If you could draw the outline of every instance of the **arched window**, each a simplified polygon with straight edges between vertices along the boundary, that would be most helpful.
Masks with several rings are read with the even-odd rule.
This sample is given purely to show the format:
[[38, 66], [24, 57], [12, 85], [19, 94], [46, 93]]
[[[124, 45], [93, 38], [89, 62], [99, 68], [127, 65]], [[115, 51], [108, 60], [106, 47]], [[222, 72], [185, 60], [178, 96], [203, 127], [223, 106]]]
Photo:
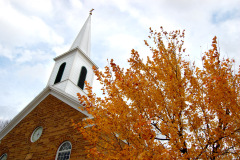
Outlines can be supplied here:
[[81, 89], [84, 89], [84, 84], [86, 77], [87, 73], [87, 69], [83, 66], [81, 70], [79, 78], [78, 85]]
[[0, 160], [7, 160], [7, 154], [5, 152], [0, 158]]
[[70, 158], [71, 151], [72, 147], [71, 143], [69, 141], [65, 141], [67, 142], [62, 143], [59, 148], [57, 152], [56, 159], [57, 160], [69, 160]]
[[66, 62], [64, 62], [64, 64], [63, 62], [59, 68], [56, 78], [54, 84], [55, 84], [61, 81], [62, 76], [66, 65]]

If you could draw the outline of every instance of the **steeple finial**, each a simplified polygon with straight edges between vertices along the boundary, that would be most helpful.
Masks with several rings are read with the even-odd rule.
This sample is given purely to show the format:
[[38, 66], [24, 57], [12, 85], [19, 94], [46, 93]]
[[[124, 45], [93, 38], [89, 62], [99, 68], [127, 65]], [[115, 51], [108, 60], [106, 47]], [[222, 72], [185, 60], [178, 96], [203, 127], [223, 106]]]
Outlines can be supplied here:
[[94, 9], [91, 9], [89, 14], [92, 15], [92, 13]]

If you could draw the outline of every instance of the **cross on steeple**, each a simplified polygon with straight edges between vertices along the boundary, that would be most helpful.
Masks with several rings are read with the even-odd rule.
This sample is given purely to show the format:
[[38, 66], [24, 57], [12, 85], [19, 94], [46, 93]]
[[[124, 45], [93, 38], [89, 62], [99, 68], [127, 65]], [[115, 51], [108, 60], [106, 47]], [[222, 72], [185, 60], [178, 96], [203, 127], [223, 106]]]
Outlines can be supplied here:
[[89, 14], [92, 15], [92, 13], [94, 9], [91, 9]]

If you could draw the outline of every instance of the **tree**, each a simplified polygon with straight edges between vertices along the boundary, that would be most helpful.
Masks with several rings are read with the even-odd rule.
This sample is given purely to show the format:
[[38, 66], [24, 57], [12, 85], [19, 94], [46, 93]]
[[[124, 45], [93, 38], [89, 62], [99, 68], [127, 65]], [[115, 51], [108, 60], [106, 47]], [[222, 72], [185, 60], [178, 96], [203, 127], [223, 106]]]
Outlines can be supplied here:
[[135, 49], [131, 51], [131, 58], [128, 60], [130, 67], [126, 69], [122, 68], [111, 60], [110, 65], [105, 67], [105, 71], [102, 72], [94, 68], [95, 74], [102, 85], [103, 97], [98, 97], [92, 92], [92, 88], [86, 83], [88, 93], [88, 97], [78, 94], [79, 100], [84, 107], [82, 109], [88, 111], [93, 117], [74, 124], [77, 129], [90, 144], [87, 148], [90, 157], [94, 159], [228, 159], [239, 158], [240, 150], [240, 119], [239, 94], [240, 70], [237, 74], [232, 68], [234, 64], [234, 60], [226, 59], [220, 59], [220, 54], [217, 47], [217, 40], [214, 36], [212, 43], [212, 49], [202, 55], [202, 68], [198, 67], [184, 58], [185, 54], [184, 43], [184, 32], [176, 31], [168, 33], [161, 28], [160, 32], [153, 31], [150, 27], [150, 35], [151, 45], [146, 40], [145, 43], [153, 54], [144, 61]]
[[10, 120], [0, 120], [0, 133], [2, 129], [3, 129], [9, 124]]

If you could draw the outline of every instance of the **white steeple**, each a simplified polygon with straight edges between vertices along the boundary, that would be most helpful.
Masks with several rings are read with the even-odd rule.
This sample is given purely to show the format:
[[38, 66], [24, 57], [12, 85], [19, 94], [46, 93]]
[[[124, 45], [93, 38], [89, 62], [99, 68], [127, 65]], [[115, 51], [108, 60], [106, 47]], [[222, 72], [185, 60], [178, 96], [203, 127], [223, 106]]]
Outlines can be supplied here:
[[94, 66], [98, 68], [94, 63], [89, 57], [90, 57], [91, 37], [90, 39], [91, 33], [91, 10], [88, 18], [77, 36], [71, 47], [69, 51], [60, 55], [55, 58], [54, 57], [55, 62], [55, 66], [54, 67], [51, 75], [49, 79], [48, 85], [52, 86], [61, 90], [77, 98], [77, 93], [80, 93], [82, 95], [86, 94], [84, 83], [86, 81], [92, 86], [94, 75], [92, 67]]
[[83, 51], [88, 57], [90, 57], [91, 43], [91, 11], [89, 15], [89, 16], [86, 21], [76, 38], [72, 45], [70, 49], [71, 50], [77, 47]]

